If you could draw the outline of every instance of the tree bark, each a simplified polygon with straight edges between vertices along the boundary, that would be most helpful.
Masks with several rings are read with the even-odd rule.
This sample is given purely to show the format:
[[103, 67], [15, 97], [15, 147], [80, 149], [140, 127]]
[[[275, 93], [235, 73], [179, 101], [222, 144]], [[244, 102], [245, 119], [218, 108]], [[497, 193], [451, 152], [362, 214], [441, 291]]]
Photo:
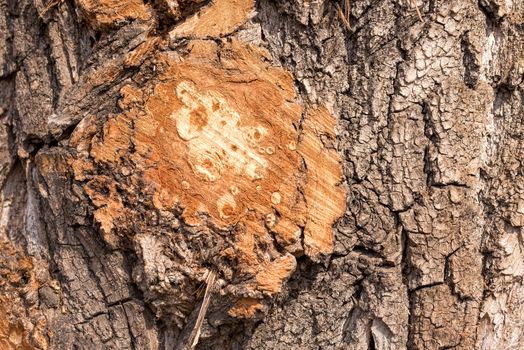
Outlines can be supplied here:
[[523, 349], [524, 276], [524, 165], [524, 0], [443, 1], [377, 0], [332, 1], [174, 0], [0, 0], [0, 349]]

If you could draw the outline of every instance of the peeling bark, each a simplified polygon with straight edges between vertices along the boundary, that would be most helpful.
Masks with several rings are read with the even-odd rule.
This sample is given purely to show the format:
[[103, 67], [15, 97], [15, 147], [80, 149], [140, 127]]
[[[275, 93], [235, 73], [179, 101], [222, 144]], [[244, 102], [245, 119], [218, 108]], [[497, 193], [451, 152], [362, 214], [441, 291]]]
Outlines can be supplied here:
[[350, 9], [334, 1], [203, 0], [114, 1], [110, 0], [0, 1], [0, 348], [9, 349], [191, 349], [195, 338], [197, 349], [524, 349], [522, 330], [524, 190], [522, 173], [523, 141], [524, 1], [350, 1]]

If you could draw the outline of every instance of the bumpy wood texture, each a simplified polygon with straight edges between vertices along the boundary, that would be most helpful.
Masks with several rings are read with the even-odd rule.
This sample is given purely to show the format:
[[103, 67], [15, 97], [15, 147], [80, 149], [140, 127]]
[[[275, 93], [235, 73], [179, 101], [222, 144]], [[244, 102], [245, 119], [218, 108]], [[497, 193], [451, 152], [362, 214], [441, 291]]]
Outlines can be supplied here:
[[205, 289], [212, 292], [196, 349], [524, 349], [522, 322], [524, 311], [522, 235], [524, 212], [523, 151], [524, 1], [417, 1], [422, 17], [420, 21], [411, 1], [350, 1], [349, 29], [339, 16], [336, 1], [205, 0], [96, 0], [28, 1], [0, 0], [0, 349], [190, 349]]

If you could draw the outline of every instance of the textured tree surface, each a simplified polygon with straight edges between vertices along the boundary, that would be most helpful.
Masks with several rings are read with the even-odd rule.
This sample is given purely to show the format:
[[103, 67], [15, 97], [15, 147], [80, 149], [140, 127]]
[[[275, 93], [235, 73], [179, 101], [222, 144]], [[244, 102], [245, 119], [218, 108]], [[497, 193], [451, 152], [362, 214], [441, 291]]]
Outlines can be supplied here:
[[150, 0], [0, 0], [0, 349], [524, 349], [524, 236], [524, 122], [524, 0], [413, 1], [409, 0], [355, 0], [348, 2], [327, 0]]

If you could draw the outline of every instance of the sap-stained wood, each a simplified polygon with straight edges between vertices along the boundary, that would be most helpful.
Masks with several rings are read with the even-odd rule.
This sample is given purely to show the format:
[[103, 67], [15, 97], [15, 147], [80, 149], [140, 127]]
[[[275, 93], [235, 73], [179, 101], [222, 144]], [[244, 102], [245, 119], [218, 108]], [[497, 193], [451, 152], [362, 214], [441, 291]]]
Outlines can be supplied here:
[[[153, 62], [161, 72], [156, 79], [149, 81], [146, 88], [130, 84], [123, 86], [119, 104], [124, 113], [109, 116], [99, 132], [93, 135], [94, 119], [90, 118], [81, 123], [72, 135], [70, 145], [77, 148], [77, 157], [71, 163], [77, 180], [90, 179], [83, 186], [95, 208], [94, 217], [108, 242], [113, 242], [115, 233], [122, 232], [123, 226], [134, 227], [125, 217], [134, 209], [125, 205], [118, 188], [122, 186], [106, 175], [96, 175], [96, 167], [110, 167], [136, 183], [143, 182], [152, 189], [151, 198], [155, 210], [166, 212], [182, 209], [181, 218], [186, 225], [229, 231], [234, 244], [218, 253], [236, 263], [233, 267], [237, 274], [249, 277], [247, 287], [266, 295], [277, 294], [296, 267], [295, 255], [305, 253], [314, 259], [331, 252], [333, 247], [332, 225], [345, 211], [345, 191], [339, 185], [341, 178], [340, 158], [334, 147], [335, 118], [324, 108], [310, 107], [308, 111], [297, 100], [291, 74], [269, 63], [267, 51], [235, 40], [222, 41], [220, 49], [213, 41], [198, 40], [191, 43], [189, 54], [180, 60], [161, 53]], [[92, 139], [90, 147], [85, 145], [85, 139]], [[233, 311], [231, 315], [252, 313]], [[279, 246], [287, 252], [282, 256]]]

